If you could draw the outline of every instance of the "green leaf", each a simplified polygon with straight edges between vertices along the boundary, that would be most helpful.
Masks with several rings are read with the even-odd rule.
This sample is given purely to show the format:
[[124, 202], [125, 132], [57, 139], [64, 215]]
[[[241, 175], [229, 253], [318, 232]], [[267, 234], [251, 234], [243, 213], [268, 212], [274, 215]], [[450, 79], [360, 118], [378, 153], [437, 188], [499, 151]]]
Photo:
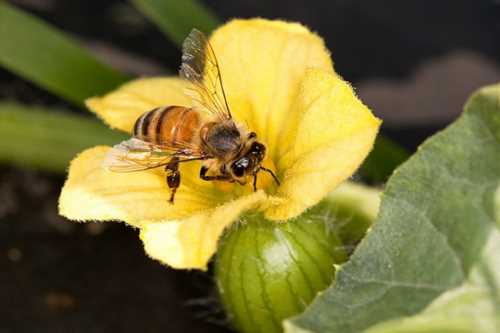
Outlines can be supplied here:
[[500, 255], [500, 235], [499, 231], [494, 231], [489, 238], [488, 244], [479, 263], [472, 271], [468, 280], [464, 285], [443, 294], [435, 300], [420, 314], [412, 317], [387, 321], [368, 329], [363, 333], [456, 333], [496, 333], [500, 332]]
[[73, 41], [66, 35], [40, 20], [0, 0], [0, 65], [13, 72], [29, 80], [53, 93], [70, 101], [82, 104], [86, 98], [107, 92], [127, 80], [126, 76], [110, 68], [98, 61], [89, 53]]
[[364, 179], [366, 179], [372, 182], [381, 183], [385, 182], [395, 169], [409, 158], [409, 153], [402, 147], [390, 139], [382, 135], [378, 135], [373, 149], [364, 162], [359, 170]]
[[110, 130], [98, 120], [92, 118], [75, 115], [65, 112], [59, 112], [37, 107], [29, 107], [13, 103], [0, 103], [0, 162], [12, 164], [55, 172], [65, 172], [70, 160], [83, 149], [97, 145], [113, 145], [126, 138], [124, 134]]
[[500, 85], [495, 85], [481, 90], [469, 100], [461, 117], [445, 130], [426, 141], [412, 157], [394, 172], [387, 185], [383, 197], [379, 215], [372, 229], [362, 241], [351, 258], [337, 273], [335, 284], [317, 298], [303, 314], [284, 323], [288, 332], [358, 332], [382, 321], [416, 314], [445, 292], [462, 286], [467, 283], [472, 269], [480, 262], [483, 249], [494, 228], [496, 198], [500, 179]]
[[208, 34], [219, 25], [218, 19], [215, 15], [199, 2], [195, 0], [130, 0], [138, 9], [148, 17], [174, 42], [180, 46], [186, 37], [194, 27]]

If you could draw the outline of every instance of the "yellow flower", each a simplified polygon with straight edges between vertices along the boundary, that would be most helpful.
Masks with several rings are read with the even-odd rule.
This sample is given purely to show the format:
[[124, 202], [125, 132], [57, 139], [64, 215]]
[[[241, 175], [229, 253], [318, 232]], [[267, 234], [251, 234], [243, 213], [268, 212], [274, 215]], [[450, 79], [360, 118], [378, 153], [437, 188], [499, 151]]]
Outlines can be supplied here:
[[[322, 39], [300, 24], [260, 19], [237, 20], [226, 24], [213, 33], [210, 40], [219, 61], [228, 101], [235, 119], [257, 133], [258, 137], [267, 147], [267, 165], [275, 170], [282, 183], [279, 187], [261, 175], [257, 193], [249, 187], [202, 181], [198, 176], [200, 164], [196, 162], [181, 164], [182, 181], [173, 206], [167, 203], [170, 193], [166, 184], [164, 171], [159, 169], [130, 173], [113, 173], [102, 168], [103, 159], [110, 147], [101, 146], [86, 150], [73, 160], [59, 200], [59, 212], [71, 220], [123, 221], [138, 228], [146, 251], [150, 256], [175, 268], [189, 268], [204, 269], [216, 250], [218, 238], [224, 230], [245, 211], [261, 211], [266, 218], [279, 222], [291, 219], [318, 202], [329, 192], [353, 174], [372, 148], [380, 122], [361, 101], [357, 99], [351, 86], [337, 75]], [[133, 81], [106, 95], [88, 100], [86, 105], [112, 127], [131, 133], [135, 121], [142, 113], [159, 106], [170, 105], [191, 106], [191, 101], [182, 93], [188, 83], [177, 77], [140, 79]]]

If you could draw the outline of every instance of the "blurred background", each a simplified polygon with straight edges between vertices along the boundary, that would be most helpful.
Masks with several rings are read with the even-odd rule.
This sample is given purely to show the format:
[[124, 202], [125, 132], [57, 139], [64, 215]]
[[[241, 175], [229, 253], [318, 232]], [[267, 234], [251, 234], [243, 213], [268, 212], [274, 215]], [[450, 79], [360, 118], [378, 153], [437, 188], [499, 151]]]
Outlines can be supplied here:
[[[9, 158], [0, 158], [0, 326], [0, 332], [106, 332], [111, 331], [228, 332], [216, 301], [209, 276], [200, 273], [175, 271], [164, 267], [145, 256], [136, 231], [121, 224], [77, 224], [68, 222], [57, 215], [57, 199], [65, 174], [59, 170], [9, 162]], [[443, 128], [459, 115], [468, 96], [478, 87], [500, 81], [500, 0], [482, 0], [398, 1], [327, 0], [323, 1], [202, 0], [201, 4], [222, 22], [234, 17], [255, 17], [276, 18], [302, 22], [323, 37], [332, 54], [337, 72], [353, 84], [362, 100], [384, 121], [383, 133], [411, 153], [428, 136]], [[181, 58], [177, 43], [169, 39], [129, 1], [109, 1], [17, 0], [7, 2], [66, 32], [104, 63], [133, 76], [167, 75], [176, 73]], [[15, 101], [25, 105], [61, 109], [68, 113], [92, 118], [85, 110], [0, 67], [0, 102]], [[0, 152], [8, 150], [18, 138], [3, 134]], [[4, 23], [0, 12], [0, 32]], [[33, 127], [40, 120], [33, 117]], [[6, 45], [0, 38], [0, 49]]]

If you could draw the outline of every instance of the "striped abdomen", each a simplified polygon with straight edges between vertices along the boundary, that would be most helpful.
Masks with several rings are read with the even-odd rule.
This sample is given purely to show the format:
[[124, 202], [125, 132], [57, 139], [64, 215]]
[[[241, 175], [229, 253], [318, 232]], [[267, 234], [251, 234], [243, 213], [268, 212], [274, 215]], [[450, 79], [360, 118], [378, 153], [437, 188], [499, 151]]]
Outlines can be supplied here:
[[155, 144], [175, 147], [177, 143], [188, 143], [192, 142], [199, 128], [200, 122], [200, 118], [198, 113], [192, 109], [180, 106], [169, 106], [154, 109], [141, 115], [137, 120], [134, 126], [133, 136], [137, 138]]

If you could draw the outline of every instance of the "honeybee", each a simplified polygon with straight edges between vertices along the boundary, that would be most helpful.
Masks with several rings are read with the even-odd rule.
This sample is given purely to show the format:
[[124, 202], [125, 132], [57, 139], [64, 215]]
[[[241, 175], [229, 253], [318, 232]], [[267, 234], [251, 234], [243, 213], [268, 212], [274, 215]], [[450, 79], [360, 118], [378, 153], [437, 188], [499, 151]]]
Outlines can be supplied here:
[[104, 161], [105, 168], [115, 172], [129, 172], [164, 167], [166, 171], [166, 182], [171, 191], [170, 202], [174, 203], [175, 194], [181, 182], [180, 163], [199, 160], [203, 161], [199, 175], [201, 179], [208, 181], [219, 181], [236, 182], [244, 186], [249, 176], [253, 176], [253, 187], [256, 192], [257, 174], [261, 171], [268, 172], [279, 185], [279, 181], [272, 170], [265, 168], [261, 165], [266, 153], [266, 146], [257, 140], [257, 134], [234, 121], [226, 98], [219, 65], [213, 49], [203, 33], [194, 28], [183, 43], [180, 76], [190, 82], [191, 86], [186, 92], [192, 99], [194, 107], [176, 106], [167, 106], [156, 108], [141, 115], [135, 122], [132, 138], [122, 142], [111, 149]]

